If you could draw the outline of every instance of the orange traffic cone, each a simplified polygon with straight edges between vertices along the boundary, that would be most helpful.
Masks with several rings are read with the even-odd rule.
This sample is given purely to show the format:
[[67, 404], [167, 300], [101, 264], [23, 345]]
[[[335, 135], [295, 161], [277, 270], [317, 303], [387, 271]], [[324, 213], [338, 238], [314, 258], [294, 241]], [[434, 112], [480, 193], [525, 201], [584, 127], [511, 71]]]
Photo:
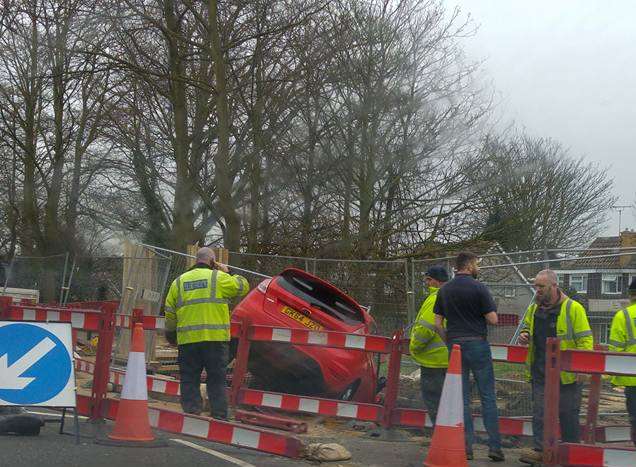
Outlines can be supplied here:
[[459, 467], [468, 466], [465, 447], [463, 412], [461, 350], [458, 345], [453, 345], [449, 366], [444, 383], [437, 417], [432, 440], [428, 454], [424, 462], [424, 466], [431, 467], [443, 467], [448, 466]]
[[149, 424], [146, 372], [144, 350], [145, 343], [143, 327], [140, 322], [134, 325], [131, 349], [129, 354], [126, 372], [114, 429], [108, 437], [113, 440], [126, 441], [151, 441], [155, 439]]

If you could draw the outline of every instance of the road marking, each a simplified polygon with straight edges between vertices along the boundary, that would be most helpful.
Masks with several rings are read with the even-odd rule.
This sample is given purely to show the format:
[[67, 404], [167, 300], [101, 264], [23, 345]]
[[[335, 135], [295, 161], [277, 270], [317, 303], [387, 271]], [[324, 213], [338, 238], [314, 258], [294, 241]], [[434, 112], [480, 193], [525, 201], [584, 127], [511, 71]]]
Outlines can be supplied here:
[[217, 457], [242, 467], [256, 467], [253, 465], [243, 461], [219, 452], [199, 445], [185, 440], [177, 439], [172, 439], [170, 440], [200, 451]]

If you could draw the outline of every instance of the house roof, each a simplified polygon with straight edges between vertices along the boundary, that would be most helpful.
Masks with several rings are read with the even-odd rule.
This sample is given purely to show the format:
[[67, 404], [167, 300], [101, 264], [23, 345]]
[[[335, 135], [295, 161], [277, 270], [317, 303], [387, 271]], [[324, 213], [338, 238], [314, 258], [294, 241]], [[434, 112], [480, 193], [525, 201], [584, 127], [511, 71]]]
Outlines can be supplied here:
[[[597, 237], [590, 245], [588, 250], [582, 252], [576, 260], [563, 261], [560, 269], [614, 269], [618, 270], [625, 269], [632, 269], [636, 268], [636, 248], [631, 256], [618, 256], [619, 253], [625, 253], [626, 251], [620, 251], [621, 239], [618, 235], [609, 237]], [[598, 257], [612, 254], [616, 256]]]

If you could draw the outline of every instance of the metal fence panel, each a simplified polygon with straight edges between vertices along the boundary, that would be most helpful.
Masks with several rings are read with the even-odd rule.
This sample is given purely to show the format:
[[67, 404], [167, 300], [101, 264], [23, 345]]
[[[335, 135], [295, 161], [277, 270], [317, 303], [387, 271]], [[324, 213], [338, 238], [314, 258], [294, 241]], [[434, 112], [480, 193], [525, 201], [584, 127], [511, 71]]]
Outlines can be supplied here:
[[9, 288], [15, 288], [39, 290], [39, 296], [40, 302], [47, 303], [59, 302], [63, 293], [63, 287], [65, 283], [65, 274], [68, 262], [68, 254], [59, 254], [61, 255], [43, 256], [39, 257], [31, 256], [16, 256], [4, 267], [4, 289]]

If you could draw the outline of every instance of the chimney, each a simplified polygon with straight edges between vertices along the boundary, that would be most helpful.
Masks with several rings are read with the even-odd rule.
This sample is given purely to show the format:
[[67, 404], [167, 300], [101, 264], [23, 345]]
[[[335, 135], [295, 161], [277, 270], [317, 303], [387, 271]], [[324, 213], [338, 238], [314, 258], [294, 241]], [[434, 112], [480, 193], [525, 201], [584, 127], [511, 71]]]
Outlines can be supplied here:
[[621, 268], [625, 268], [629, 264], [636, 261], [636, 232], [627, 229], [620, 233], [620, 244], [619, 244], [621, 248], [634, 248], [634, 255], [628, 255], [620, 256], [620, 264]]

